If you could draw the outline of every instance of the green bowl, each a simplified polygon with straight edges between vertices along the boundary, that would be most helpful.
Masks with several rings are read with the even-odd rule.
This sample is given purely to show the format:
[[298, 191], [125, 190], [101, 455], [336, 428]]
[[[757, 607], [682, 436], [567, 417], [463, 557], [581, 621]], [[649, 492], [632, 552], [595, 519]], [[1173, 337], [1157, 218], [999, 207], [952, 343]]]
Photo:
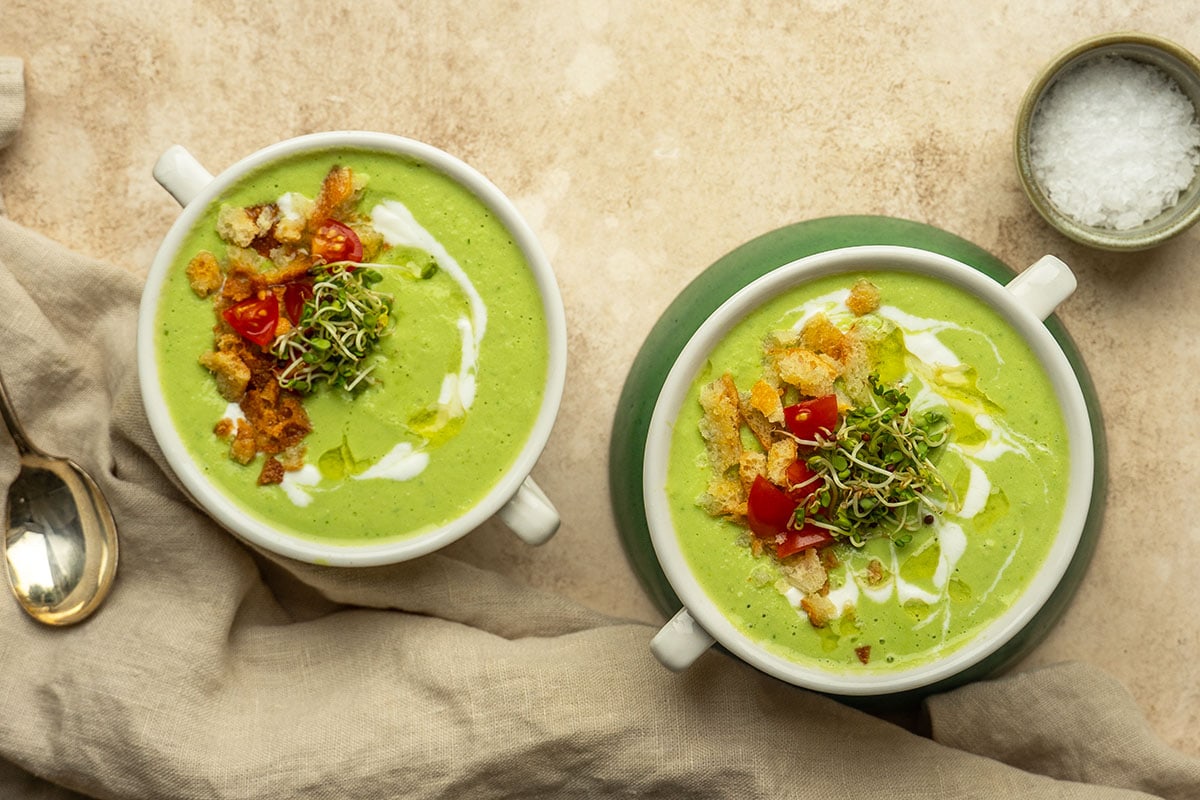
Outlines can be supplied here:
[[1154, 247], [1181, 233], [1200, 219], [1200, 169], [1174, 205], [1140, 226], [1127, 230], [1116, 230], [1083, 224], [1060, 211], [1050, 200], [1033, 174], [1030, 155], [1030, 128], [1041, 100], [1062, 75], [1088, 61], [1104, 57], [1121, 57], [1157, 67], [1176, 82], [1196, 108], [1200, 110], [1200, 60], [1187, 50], [1165, 39], [1142, 33], [1125, 32], [1100, 35], [1080, 42], [1061, 53], [1039, 73], [1026, 92], [1020, 105], [1015, 126], [1014, 145], [1017, 170], [1023, 189], [1036, 210], [1054, 228], [1072, 240], [1100, 249], [1112, 251], [1136, 251]]

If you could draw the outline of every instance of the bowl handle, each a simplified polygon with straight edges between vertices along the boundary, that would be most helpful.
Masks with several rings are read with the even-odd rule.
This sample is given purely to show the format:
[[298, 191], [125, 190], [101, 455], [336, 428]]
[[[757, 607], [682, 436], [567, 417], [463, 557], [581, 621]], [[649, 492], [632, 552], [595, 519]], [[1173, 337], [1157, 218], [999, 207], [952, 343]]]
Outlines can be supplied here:
[[540, 545], [546, 542], [560, 527], [560, 517], [556, 509], [544, 492], [537, 485], [532, 478], [526, 478], [514, 496], [498, 513], [501, 519], [519, 538], [531, 545]]
[[1077, 285], [1076, 279], [1068, 266], [1055, 256], [1046, 255], [1020, 273], [1007, 284], [1006, 288], [1017, 298], [1018, 302], [1041, 320], [1044, 320], [1052, 314], [1057, 306], [1073, 293]]
[[156, 181], [174, 197], [181, 206], [187, 206], [214, 177], [182, 146], [173, 145], [160, 156], [153, 169], [153, 175]]
[[681, 671], [689, 667], [716, 642], [692, 617], [685, 607], [677, 612], [659, 631], [652, 639], [650, 645], [651, 653], [666, 667], [674, 671]]

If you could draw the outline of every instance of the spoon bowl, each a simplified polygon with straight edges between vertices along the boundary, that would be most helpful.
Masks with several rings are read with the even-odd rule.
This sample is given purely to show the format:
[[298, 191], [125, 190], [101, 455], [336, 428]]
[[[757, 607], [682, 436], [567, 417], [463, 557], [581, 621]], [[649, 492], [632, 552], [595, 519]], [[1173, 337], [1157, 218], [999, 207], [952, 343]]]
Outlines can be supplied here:
[[91, 475], [71, 460], [49, 455], [32, 445], [22, 429], [0, 377], [0, 411], [20, 455], [20, 471], [9, 488], [3, 547], [10, 585], [20, 606], [35, 620], [49, 625], [62, 626], [79, 622], [91, 615], [108, 595], [115, 577], [118, 551], [117, 529], [109, 506]]

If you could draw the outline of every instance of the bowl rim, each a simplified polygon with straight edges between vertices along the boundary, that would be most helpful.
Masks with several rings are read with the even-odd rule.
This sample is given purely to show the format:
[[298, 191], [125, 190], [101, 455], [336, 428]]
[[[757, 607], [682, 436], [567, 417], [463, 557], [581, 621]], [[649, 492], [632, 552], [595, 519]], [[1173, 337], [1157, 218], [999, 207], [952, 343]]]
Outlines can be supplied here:
[[[396, 134], [371, 131], [347, 130], [312, 133], [286, 139], [254, 151], [218, 173], [183, 207], [160, 244], [147, 275], [139, 306], [136, 341], [139, 381], [144, 407], [154, 436], [172, 470], [192, 499], [227, 529], [251, 543], [296, 560], [330, 566], [372, 566], [405, 561], [440, 549], [480, 526], [513, 498], [531, 473], [548, 440], [559, 409], [565, 383], [567, 338], [564, 306], [556, 278], [539, 241], [511, 199], [479, 171], [457, 157], [433, 145]], [[377, 543], [361, 544], [311, 539], [285, 532], [244, 509], [203, 475], [199, 465], [184, 444], [162, 396], [155, 344], [158, 311], [164, 282], [185, 238], [212, 202], [253, 171], [286, 157], [333, 149], [362, 150], [410, 158], [432, 168], [466, 188], [508, 228], [534, 276], [541, 300], [548, 341], [547, 367], [538, 414], [526, 440], [507, 471], [475, 505], [445, 525]]]
[[[1200, 170], [1190, 189], [1181, 196], [1181, 200], [1190, 195], [1190, 207], [1173, 217], [1167, 209], [1159, 218], [1161, 223], [1123, 231], [1092, 227], [1079, 222], [1058, 210], [1044, 193], [1033, 174], [1030, 152], [1030, 131], [1035, 113], [1043, 96], [1060, 76], [1087, 58], [1104, 56], [1129, 47], [1159, 52], [1167, 62], [1173, 62], [1200, 83], [1200, 59], [1185, 48], [1163, 37], [1138, 31], [1119, 31], [1088, 37], [1062, 50], [1039, 71], [1024, 93], [1019, 104], [1013, 134], [1013, 152], [1019, 180], [1026, 196], [1040, 216], [1055, 229], [1071, 240], [1100, 249], [1118, 252], [1132, 252], [1154, 247], [1175, 237], [1200, 220]], [[1196, 94], [1188, 93], [1186, 85], [1179, 88], [1188, 95], [1200, 117], [1200, 89]]]
[[[1065, 354], [1045, 325], [998, 281], [946, 255], [904, 246], [862, 245], [826, 251], [796, 259], [764, 274], [728, 298], [691, 336], [670, 369], [652, 411], [643, 459], [643, 489], [647, 522], [654, 551], [669, 584], [694, 620], [726, 649], [767, 674], [799, 686], [836, 695], [879, 696], [927, 687], [969, 669], [1008, 643], [1035, 617], [1063, 578], [1079, 544], [1087, 518], [1095, 466], [1089, 414], [1079, 381]], [[974, 294], [998, 312], [1025, 340], [1049, 376], [1067, 425], [1069, 456], [1068, 490], [1058, 534], [1043, 564], [1011, 608], [946, 657], [909, 668], [885, 672], [841, 673], [791, 661], [767, 650], [735, 627], [713, 602], [693, 574], [678, 543], [665, 494], [670, 442], [677, 414], [711, 349], [746, 315], [781, 293], [826, 275], [881, 270], [929, 274]]]

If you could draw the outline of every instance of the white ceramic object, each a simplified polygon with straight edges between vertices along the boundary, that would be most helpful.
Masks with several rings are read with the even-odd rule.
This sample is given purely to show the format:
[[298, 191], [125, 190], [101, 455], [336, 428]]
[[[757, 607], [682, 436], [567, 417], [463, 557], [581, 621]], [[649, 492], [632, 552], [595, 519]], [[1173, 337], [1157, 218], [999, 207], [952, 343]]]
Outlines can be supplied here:
[[[821, 692], [850, 696], [881, 696], [932, 685], [970, 668], [1006, 644], [1037, 614], [1062, 579], [1079, 543], [1088, 514], [1094, 474], [1094, 453], [1088, 409], [1073, 367], [1042, 321], [1076, 289], [1075, 277], [1061, 260], [1048, 255], [1019, 274], [1007, 287], [965, 264], [933, 252], [897, 246], [862, 246], [834, 250], [799, 259], [764, 275], [731, 297], [704, 322], [682, 350], [663, 385], [649, 425], [644, 460], [643, 488], [648, 526], [658, 561], [683, 607], [652, 639], [651, 650], [661, 663], [674, 670], [685, 669], [716, 642], [741, 659], [776, 678]], [[1019, 600], [973, 640], [939, 660], [902, 670], [869, 673], [833, 672], [789, 661], [764, 649], [740, 631], [718, 609], [693, 575], [679, 546], [665, 491], [670, 444], [675, 420], [691, 386], [713, 347], [741, 320], [767, 300], [818, 277], [866, 269], [905, 271], [938, 277], [986, 301], [1024, 338], [1048, 374], [1067, 425], [1070, 468], [1062, 525], [1045, 562]]]
[[[154, 177], [184, 208], [162, 243], [150, 268], [140, 306], [138, 328], [138, 362], [141, 391], [152, 430], [174, 472], [192, 497], [220, 523], [248, 541], [285, 556], [313, 563], [344, 566], [364, 566], [400, 562], [434, 551], [464, 536], [495, 514], [521, 539], [533, 545], [544, 543], [559, 529], [559, 512], [529, 476], [548, 439], [559, 408], [566, 371], [566, 325], [561, 297], [552, 269], [537, 240], [511, 201], [483, 175], [457, 158], [427, 144], [394, 135], [371, 132], [349, 131], [313, 134], [286, 140], [254, 153], [214, 177], [183, 148], [175, 145], [162, 154], [153, 170]], [[250, 516], [205, 477], [182, 442], [163, 401], [154, 342], [154, 332], [162, 285], [185, 237], [212, 202], [249, 173], [269, 163], [301, 153], [337, 148], [353, 148], [389, 153], [418, 160], [463, 185], [488, 207], [511, 233], [533, 273], [540, 293], [549, 342], [549, 360], [541, 407], [529, 437], [507, 473], [473, 508], [444, 526], [419, 535], [382, 543], [356, 545], [314, 541], [293, 536]]]

